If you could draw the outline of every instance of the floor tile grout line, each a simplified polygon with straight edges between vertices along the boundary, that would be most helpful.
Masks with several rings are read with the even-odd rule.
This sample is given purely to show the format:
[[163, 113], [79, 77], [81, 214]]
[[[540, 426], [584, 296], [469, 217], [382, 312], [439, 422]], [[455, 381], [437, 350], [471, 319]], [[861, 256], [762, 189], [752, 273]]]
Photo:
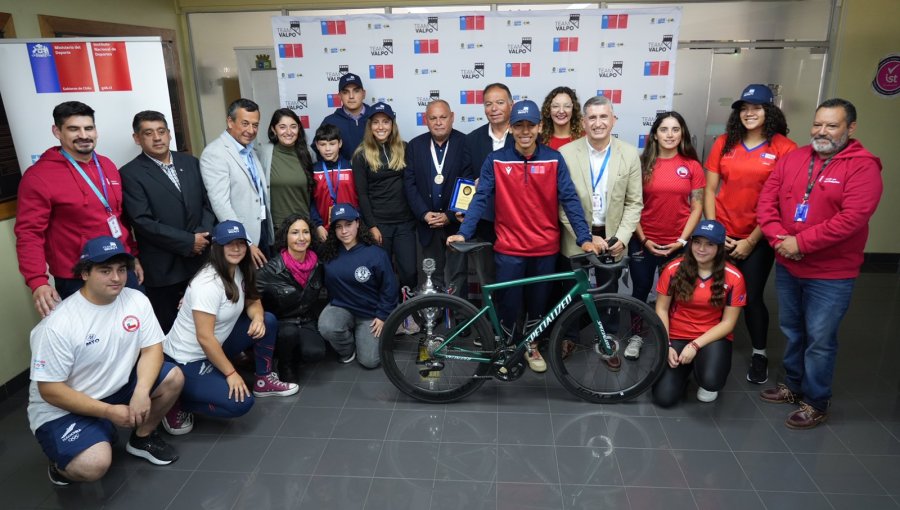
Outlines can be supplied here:
[[[767, 506], [756, 488], [756, 487], [737, 455], [733, 447], [725, 435], [720, 426], [719, 421], [716, 417], [712, 417], [713, 422], [719, 431], [729, 448], [732, 456], [742, 473], [753, 490], [753, 492], [765, 509]], [[781, 437], [774, 429], [771, 424], [768, 424], [772, 431], [785, 446], [789, 450], [788, 446]]]

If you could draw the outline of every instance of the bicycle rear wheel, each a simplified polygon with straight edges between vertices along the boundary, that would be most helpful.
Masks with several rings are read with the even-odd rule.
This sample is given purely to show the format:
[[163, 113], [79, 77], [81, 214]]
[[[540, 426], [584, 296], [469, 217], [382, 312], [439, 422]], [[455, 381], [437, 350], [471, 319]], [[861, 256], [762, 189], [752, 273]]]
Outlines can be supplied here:
[[[490, 363], [447, 358], [443, 355], [471, 357], [491, 358], [494, 350], [494, 336], [487, 320], [483, 317], [474, 322], [450, 343], [435, 353], [444, 342], [459, 330], [477, 314], [478, 310], [470, 303], [458, 297], [445, 294], [430, 294], [418, 296], [405, 302], [392, 312], [384, 325], [380, 345], [382, 366], [388, 378], [402, 392], [416, 399], [431, 403], [446, 403], [462, 399], [475, 391], [489, 378]], [[415, 321], [415, 326], [405, 328], [419, 331], [413, 334], [399, 334], [397, 330], [401, 325], [412, 326], [409, 320]]]
[[[631, 297], [612, 294], [597, 294], [593, 299], [605, 331], [619, 345], [616, 354], [622, 362], [620, 371], [612, 371], [599, 355], [599, 339], [584, 302], [579, 302], [564, 312], [552, 333], [549, 348], [550, 363], [556, 377], [567, 390], [582, 399], [596, 403], [614, 403], [628, 400], [636, 397], [651, 387], [664, 370], [668, 348], [668, 337], [664, 326], [653, 310], [646, 304]], [[642, 343], [637, 359], [625, 359], [623, 352], [633, 337], [639, 337]]]

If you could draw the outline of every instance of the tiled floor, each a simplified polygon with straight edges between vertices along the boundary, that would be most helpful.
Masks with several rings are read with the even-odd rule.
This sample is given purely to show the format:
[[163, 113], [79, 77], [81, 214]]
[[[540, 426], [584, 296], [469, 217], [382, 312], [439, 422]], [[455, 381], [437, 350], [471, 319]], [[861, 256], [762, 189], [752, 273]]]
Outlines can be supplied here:
[[[835, 395], [830, 422], [812, 431], [794, 432], [782, 426], [789, 407], [763, 403], [756, 398], [757, 389], [744, 380], [748, 350], [745, 332], [739, 331], [731, 380], [717, 402], [700, 405], [690, 392], [686, 404], [671, 410], [656, 409], [644, 398], [628, 404], [597, 406], [575, 400], [559, 387], [549, 372], [541, 377], [531, 373], [514, 383], [490, 382], [467, 401], [445, 406], [424, 405], [400, 396], [380, 372], [329, 362], [306, 368], [302, 392], [293, 398], [260, 400], [248, 416], [227, 423], [200, 419], [194, 433], [173, 439], [182, 459], [161, 469], [127, 455], [120, 443], [112, 469], [102, 482], [55, 488], [46, 479], [46, 461], [27, 428], [24, 390], [0, 405], [0, 509], [66, 508], [189, 509], [467, 509], [782, 509], [900, 509], [900, 354], [900, 278], [895, 274], [866, 274], [859, 278], [853, 304], [843, 327]], [[770, 352], [776, 372], [783, 342], [773, 319]], [[776, 302], [770, 284], [768, 302]]]

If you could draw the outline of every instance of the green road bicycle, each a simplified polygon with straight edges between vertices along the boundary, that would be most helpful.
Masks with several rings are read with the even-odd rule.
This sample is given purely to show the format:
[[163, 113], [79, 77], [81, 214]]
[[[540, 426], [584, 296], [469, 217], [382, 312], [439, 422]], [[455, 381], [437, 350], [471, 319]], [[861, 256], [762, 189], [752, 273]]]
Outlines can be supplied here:
[[[650, 306], [636, 299], [591, 288], [588, 270], [595, 267], [598, 281], [614, 282], [628, 262], [603, 263], [594, 253], [572, 256], [573, 271], [527, 278], [482, 286], [484, 306], [479, 309], [461, 297], [440, 293], [420, 294], [397, 307], [385, 321], [381, 339], [381, 361], [386, 375], [399, 390], [416, 399], [431, 403], [446, 403], [462, 399], [474, 392], [488, 379], [513, 382], [525, 372], [525, 356], [530, 342], [542, 337], [552, 325], [547, 356], [551, 368], [563, 387], [578, 397], [594, 403], [611, 403], [629, 400], [648, 390], [664, 370], [668, 348], [668, 338], [663, 324]], [[506, 335], [501, 327], [494, 301], [496, 291], [518, 286], [554, 281], [574, 281], [562, 299], [530, 330], [524, 332], [518, 342]], [[621, 368], [615, 372], [604, 360], [612, 356], [621, 356], [628, 341], [638, 336], [642, 342], [637, 358], [622, 359]], [[491, 244], [486, 243], [454, 243], [453, 248], [467, 254]], [[410, 328], [403, 327], [404, 334], [397, 332], [401, 324], [408, 325], [411, 319], [418, 325], [418, 332], [409, 335]]]

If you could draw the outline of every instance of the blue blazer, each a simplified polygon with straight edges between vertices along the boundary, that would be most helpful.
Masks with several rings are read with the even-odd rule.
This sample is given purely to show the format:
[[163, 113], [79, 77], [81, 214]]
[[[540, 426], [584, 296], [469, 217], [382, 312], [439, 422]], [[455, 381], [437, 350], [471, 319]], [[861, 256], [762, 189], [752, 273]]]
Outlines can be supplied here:
[[434, 177], [435, 173], [430, 146], [433, 142], [430, 133], [425, 133], [414, 138], [408, 142], [405, 155], [407, 167], [404, 173], [404, 188], [408, 203], [417, 221], [418, 239], [424, 247], [431, 242], [433, 231], [424, 220], [425, 214], [432, 211], [447, 213], [450, 223], [445, 229], [448, 235], [454, 234], [460, 228], [453, 212], [448, 210], [454, 189], [459, 178], [474, 180], [476, 171], [471, 162], [465, 135], [454, 129], [449, 136], [442, 173], [444, 180], [440, 186], [441, 192], [440, 208], [436, 208], [433, 204]]

